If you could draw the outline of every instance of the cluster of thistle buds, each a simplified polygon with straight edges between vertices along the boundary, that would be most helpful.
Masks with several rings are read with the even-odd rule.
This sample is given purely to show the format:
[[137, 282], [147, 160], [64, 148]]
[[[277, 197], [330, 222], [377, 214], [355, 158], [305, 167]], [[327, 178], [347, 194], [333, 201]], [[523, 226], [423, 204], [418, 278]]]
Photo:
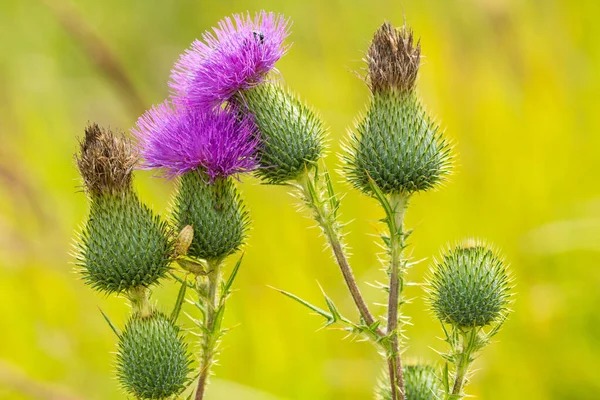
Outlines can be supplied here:
[[[134, 140], [92, 124], [87, 127], [76, 159], [90, 202], [90, 213], [77, 244], [77, 264], [86, 283], [100, 292], [125, 296], [131, 305], [131, 315], [121, 330], [104, 315], [118, 338], [117, 373], [123, 390], [139, 399], [166, 399], [184, 395], [203, 400], [224, 328], [222, 324], [226, 302], [241, 264], [241, 256], [229, 270], [227, 260], [244, 246], [250, 218], [237, 188], [240, 175], [253, 173], [264, 183], [289, 187], [310, 211], [324, 235], [359, 313], [357, 321], [342, 315], [331, 299], [325, 295], [327, 311], [313, 305], [288, 292], [280, 291], [324, 317], [327, 325], [340, 324], [352, 334], [372, 341], [384, 358], [387, 368], [375, 395], [384, 400], [463, 398], [471, 362], [504, 322], [510, 301], [510, 279], [502, 259], [483, 242], [472, 240], [451, 248], [432, 266], [427, 293], [433, 314], [440, 320], [450, 348], [441, 366], [425, 364], [403, 365], [402, 323], [407, 319], [401, 312], [406, 273], [412, 262], [404, 254], [409, 234], [403, 224], [411, 195], [436, 188], [449, 174], [451, 163], [450, 147], [437, 124], [428, 115], [416, 95], [415, 87], [420, 63], [420, 46], [407, 26], [395, 28], [386, 22], [377, 30], [366, 56], [367, 72], [365, 80], [371, 92], [370, 104], [347, 142], [342, 156], [345, 174], [351, 185], [377, 201], [383, 209], [388, 230], [381, 238], [386, 249], [385, 268], [390, 282], [382, 287], [389, 300], [385, 317], [375, 316], [363, 298], [347, 258], [339, 215], [340, 200], [322, 160], [326, 130], [320, 118], [283, 84], [274, 64], [287, 52], [290, 21], [280, 15], [264, 12], [226, 17], [187, 49], [175, 63], [169, 84], [172, 90], [170, 97], [141, 116], [132, 130]], [[162, 219], [138, 198], [131, 183], [135, 168], [158, 170], [161, 177], [178, 180], [170, 217]], [[185, 299], [197, 312], [190, 317], [197, 327], [199, 355], [194, 356], [178, 320]], [[181, 288], [170, 312], [151, 300], [152, 290], [164, 280], [174, 281]]]

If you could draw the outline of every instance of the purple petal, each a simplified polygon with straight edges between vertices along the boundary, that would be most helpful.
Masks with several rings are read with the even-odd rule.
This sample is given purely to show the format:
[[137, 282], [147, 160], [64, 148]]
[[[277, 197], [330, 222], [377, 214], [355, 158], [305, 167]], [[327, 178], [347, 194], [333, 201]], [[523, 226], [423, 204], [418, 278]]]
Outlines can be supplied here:
[[189, 49], [184, 52], [173, 68], [169, 85], [172, 89], [174, 102], [180, 105], [209, 108], [217, 107], [232, 97], [237, 91], [251, 88], [262, 82], [269, 71], [273, 69], [275, 64], [286, 52], [288, 47], [282, 45], [289, 32], [290, 21], [281, 15], [262, 11], [251, 18], [250, 13], [233, 15], [233, 20], [229, 16], [220, 21], [212, 33], [208, 31], [202, 35], [202, 41], [198, 40], [194, 41]]
[[204, 171], [211, 180], [217, 177], [225, 177], [250, 171], [256, 167], [255, 150], [258, 143], [258, 138], [251, 117], [240, 116], [233, 108], [206, 110], [173, 105], [166, 101], [149, 110], [138, 119], [136, 126], [132, 131], [137, 138], [145, 169], [162, 169], [167, 177], [173, 177], [198, 168]]

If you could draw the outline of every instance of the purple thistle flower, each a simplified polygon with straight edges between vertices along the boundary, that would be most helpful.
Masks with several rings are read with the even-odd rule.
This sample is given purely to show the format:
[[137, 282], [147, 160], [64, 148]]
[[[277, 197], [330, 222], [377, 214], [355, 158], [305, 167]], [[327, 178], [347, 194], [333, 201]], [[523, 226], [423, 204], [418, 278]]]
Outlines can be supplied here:
[[202, 36], [203, 41], [195, 40], [189, 49], [182, 54], [172, 70], [169, 86], [174, 90], [173, 97], [175, 102], [186, 106], [212, 108], [220, 105], [232, 97], [237, 91], [251, 88], [261, 83], [269, 71], [273, 69], [276, 62], [284, 55], [288, 48], [282, 44], [288, 35], [290, 22], [281, 15], [261, 11], [251, 18], [250, 14], [234, 14], [232, 20], [229, 16], [219, 22], [213, 33], [206, 31]]
[[137, 138], [143, 160], [142, 168], [149, 169], [159, 168], [164, 170], [167, 177], [171, 178], [199, 168], [206, 173], [211, 181], [218, 177], [225, 177], [253, 170], [256, 166], [254, 155], [258, 140], [251, 117], [239, 116], [232, 107], [212, 110], [193, 109], [171, 104], [166, 101], [149, 110], [138, 119], [136, 126], [132, 131]]

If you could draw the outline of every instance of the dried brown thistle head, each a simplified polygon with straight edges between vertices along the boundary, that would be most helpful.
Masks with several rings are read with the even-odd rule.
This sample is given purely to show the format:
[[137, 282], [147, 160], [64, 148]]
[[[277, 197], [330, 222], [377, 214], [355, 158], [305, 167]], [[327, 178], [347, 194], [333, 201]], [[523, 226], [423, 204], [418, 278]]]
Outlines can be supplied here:
[[116, 194], [128, 192], [131, 188], [133, 169], [139, 159], [130, 140], [121, 134], [115, 134], [109, 129], [100, 128], [97, 124], [93, 123], [86, 126], [84, 139], [80, 143], [80, 153], [75, 155], [76, 162], [88, 192], [92, 194]]
[[392, 90], [396, 90], [402, 93], [409, 93], [413, 91], [420, 63], [420, 39], [415, 46], [412, 30], [405, 24], [400, 28], [395, 28], [386, 21], [375, 33], [367, 54], [366, 60], [368, 64], [367, 84], [373, 93]]

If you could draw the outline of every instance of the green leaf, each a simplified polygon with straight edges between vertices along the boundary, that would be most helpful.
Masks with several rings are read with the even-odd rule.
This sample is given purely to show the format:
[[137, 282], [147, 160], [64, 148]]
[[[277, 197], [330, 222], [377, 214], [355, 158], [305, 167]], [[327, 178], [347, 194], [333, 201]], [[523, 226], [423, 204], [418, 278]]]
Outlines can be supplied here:
[[333, 316], [327, 312], [318, 307], [313, 305], [310, 303], [291, 293], [272, 287], [271, 288], [288, 297], [298, 302], [313, 311], [320, 315], [328, 320], [334, 319], [333, 318]]
[[121, 334], [119, 330], [112, 322], [106, 314], [99, 308], [100, 311], [106, 321], [112, 330], [116, 335], [116, 336], [120, 338], [121, 336]]
[[442, 380], [443, 380], [443, 382], [445, 393], [449, 393], [450, 392], [449, 375], [449, 368], [447, 360], [444, 364]]
[[187, 287], [187, 280], [183, 279], [185, 280], [181, 283], [181, 285], [180, 289], [178, 293], [177, 299], [170, 317], [174, 324], [175, 323], [178, 317], [184, 301]]
[[231, 288], [234, 280], [236, 277], [242, 262], [244, 256], [244, 252], [242, 254], [236, 263], [229, 277], [225, 283], [222, 289], [223, 297], [225, 297], [231, 292]]
[[327, 192], [331, 208], [331, 211], [334, 217], [337, 217], [337, 213], [340, 205], [340, 202], [336, 195], [333, 187], [331, 177], [326, 167], [323, 174], [325, 179]]
[[373, 179], [369, 175], [369, 186], [374, 196], [381, 205], [386, 215], [386, 222], [390, 228], [390, 232], [396, 232], [394, 213], [394, 209], [389, 202], [387, 197], [381, 190], [377, 185]]

